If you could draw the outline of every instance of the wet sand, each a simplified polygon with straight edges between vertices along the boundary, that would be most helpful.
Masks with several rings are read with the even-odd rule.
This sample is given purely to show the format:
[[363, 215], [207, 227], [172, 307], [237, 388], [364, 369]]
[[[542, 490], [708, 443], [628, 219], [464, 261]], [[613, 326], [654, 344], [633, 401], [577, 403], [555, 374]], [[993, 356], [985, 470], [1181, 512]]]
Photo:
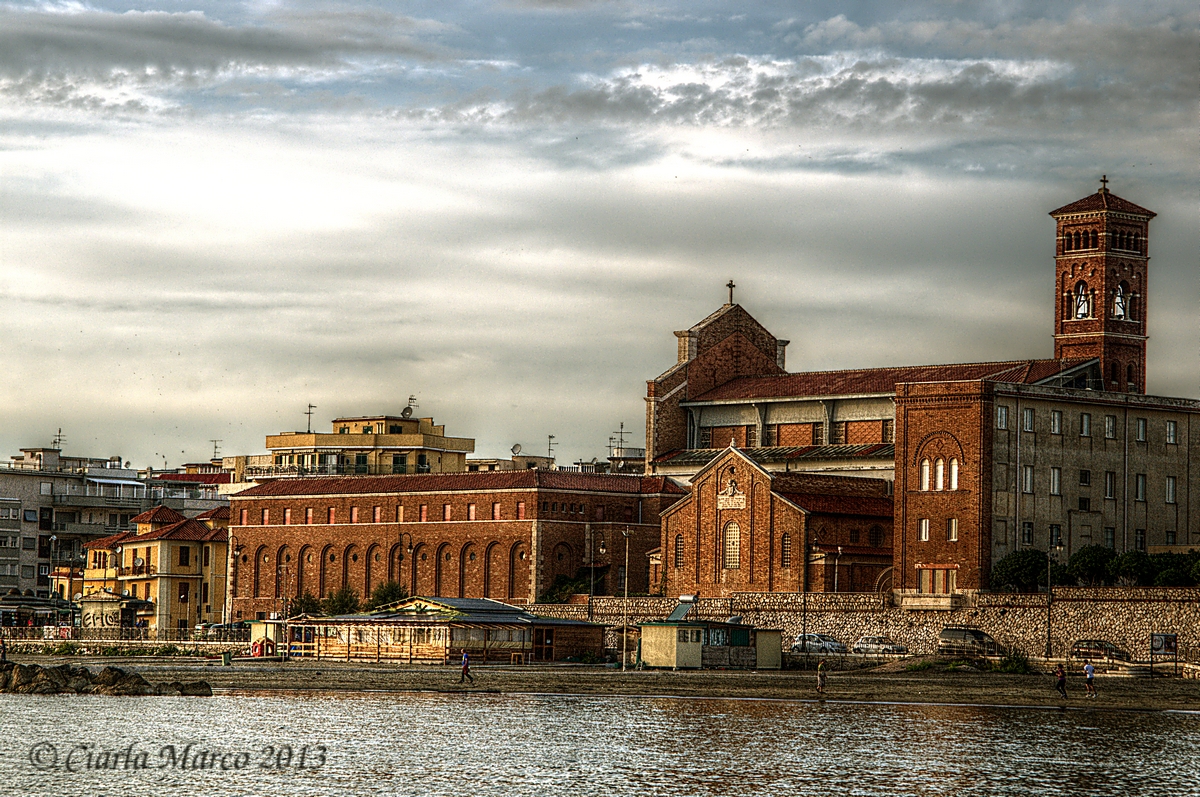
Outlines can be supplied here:
[[[253, 662], [238, 661], [226, 668], [211, 660], [180, 657], [60, 657], [25, 655], [9, 657], [15, 661], [53, 666], [64, 662], [97, 670], [110, 665], [137, 672], [151, 682], [207, 680], [216, 692], [233, 693], [296, 691], [484, 692], [601, 695], [624, 695], [811, 700], [822, 698], [815, 692], [815, 674], [810, 671], [631, 671], [583, 665], [474, 666], [474, 683], [460, 685], [458, 667], [392, 665], [329, 661]], [[945, 672], [943, 661], [924, 671], [908, 671], [904, 661], [873, 668], [830, 672], [823, 700], [838, 701], [988, 705], [1137, 710], [1200, 710], [1200, 680], [1097, 675], [1098, 698], [1085, 698], [1082, 676], [1072, 675], [1068, 682], [1068, 700], [1061, 700], [1054, 688], [1054, 677], [1047, 673], [1020, 675], [972, 671]]]

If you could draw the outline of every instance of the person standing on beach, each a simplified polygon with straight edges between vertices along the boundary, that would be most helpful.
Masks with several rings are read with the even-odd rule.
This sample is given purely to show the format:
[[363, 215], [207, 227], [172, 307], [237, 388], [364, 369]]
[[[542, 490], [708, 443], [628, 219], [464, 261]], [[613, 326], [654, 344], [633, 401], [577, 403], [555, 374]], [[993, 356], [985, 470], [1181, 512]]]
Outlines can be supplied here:
[[4, 636], [0, 635], [0, 663], [7, 663], [7, 652], [6, 639]]
[[817, 693], [824, 693], [826, 682], [827, 665], [826, 661], [823, 657], [819, 662], [817, 669]]
[[1084, 663], [1086, 696], [1092, 698], [1096, 698], [1096, 691], [1094, 679], [1095, 677], [1095, 668], [1086, 658]]
[[473, 685], [474, 679], [470, 672], [470, 666], [468, 653], [465, 649], [463, 653], [461, 669], [460, 683], [464, 683], [468, 679]]
[[1057, 679], [1056, 682], [1056, 689], [1063, 698], [1067, 699], [1066, 684], [1066, 674], [1063, 666], [1061, 663], [1056, 666], [1055, 673]]

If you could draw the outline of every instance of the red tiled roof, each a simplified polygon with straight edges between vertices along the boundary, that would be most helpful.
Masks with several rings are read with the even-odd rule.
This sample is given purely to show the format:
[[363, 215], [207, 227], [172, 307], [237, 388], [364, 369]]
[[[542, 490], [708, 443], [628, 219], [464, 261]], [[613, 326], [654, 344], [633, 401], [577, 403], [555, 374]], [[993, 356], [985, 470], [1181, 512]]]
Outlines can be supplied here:
[[232, 482], [232, 474], [228, 473], [211, 473], [199, 474], [177, 473], [157, 473], [152, 477], [156, 480], [165, 481], [183, 482], [197, 484], [228, 484]]
[[222, 542], [227, 540], [227, 532], [223, 529], [211, 529], [194, 519], [186, 519], [178, 523], [170, 525], [142, 535], [132, 535], [136, 541], [171, 540], [182, 541], [213, 541]]
[[865, 516], [869, 517], [892, 518], [894, 514], [893, 501], [889, 498], [873, 496], [847, 496], [824, 494], [801, 494], [782, 492], [783, 497], [808, 511], [815, 513]]
[[1110, 210], [1153, 218], [1155, 213], [1117, 196], [1107, 191], [1100, 191], [1050, 212], [1051, 217], [1069, 214]]
[[737, 378], [688, 401], [734, 400], [765, 397], [818, 396], [894, 393], [897, 383], [986, 380], [1030, 384], [1084, 363], [1087, 359], [1064, 359], [1060, 360], [1035, 360], [879, 368], [820, 372], [807, 372]]
[[196, 516], [195, 520], [226, 520], [230, 519], [230, 511], [228, 506], [218, 506]]
[[258, 497], [333, 494], [365, 494], [495, 490], [500, 489], [553, 489], [635, 494], [684, 494], [683, 490], [666, 478], [631, 475], [615, 475], [530, 469], [526, 470], [475, 472], [444, 474], [279, 479], [257, 485], [231, 496], [233, 500]]
[[84, 543], [82, 547], [86, 549], [93, 549], [106, 550], [111, 549], [121, 544], [128, 538], [133, 538], [137, 535], [133, 532], [121, 532], [115, 534], [89, 541]]
[[139, 523], [148, 524], [152, 523], [163, 524], [172, 524], [186, 519], [186, 516], [168, 507], [160, 505], [137, 515], [130, 522], [135, 524]]

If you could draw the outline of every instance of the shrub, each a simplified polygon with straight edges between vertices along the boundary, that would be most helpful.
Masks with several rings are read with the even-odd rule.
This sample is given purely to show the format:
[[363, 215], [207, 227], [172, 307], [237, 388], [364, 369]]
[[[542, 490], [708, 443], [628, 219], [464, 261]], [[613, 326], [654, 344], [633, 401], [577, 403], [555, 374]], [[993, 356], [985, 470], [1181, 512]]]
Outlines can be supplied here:
[[326, 598], [322, 605], [323, 612], [330, 615], [341, 615], [357, 613], [360, 609], [359, 594], [347, 585], [341, 588]]
[[408, 597], [407, 589], [397, 581], [389, 581], [379, 585], [373, 590], [369, 599], [363, 607], [364, 611], [373, 611], [379, 607], [399, 601]]
[[1145, 586], [1151, 584], [1155, 576], [1155, 568], [1150, 558], [1145, 552], [1135, 550], [1126, 552], [1112, 559], [1108, 566], [1110, 577], [1119, 584], [1123, 586]]
[[905, 669], [912, 672], [916, 672], [928, 670], [933, 667], [933, 663], [930, 659], [908, 664]]
[[289, 606], [289, 615], [293, 617], [304, 614], [315, 615], [322, 613], [322, 602], [309, 591], [305, 591], [303, 594], [291, 602]]
[[1014, 650], [1007, 653], [999, 662], [994, 665], [994, 669], [999, 672], [1017, 674], [1029, 674], [1031, 670], [1027, 657], [1019, 651]]

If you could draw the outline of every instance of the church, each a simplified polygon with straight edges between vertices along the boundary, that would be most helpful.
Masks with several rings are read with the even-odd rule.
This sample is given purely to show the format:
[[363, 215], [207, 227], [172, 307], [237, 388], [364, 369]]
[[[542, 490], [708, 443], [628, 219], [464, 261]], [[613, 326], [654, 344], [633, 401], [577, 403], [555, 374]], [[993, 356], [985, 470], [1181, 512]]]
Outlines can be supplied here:
[[1200, 401], [1146, 395], [1147, 287], [1151, 212], [1110, 192], [1104, 179], [1098, 192], [1049, 213], [1056, 223], [1053, 358], [816, 372], [786, 371], [787, 340], [777, 338], [734, 301], [730, 282], [730, 301], [690, 329], [677, 331], [678, 362], [647, 384], [646, 473], [673, 478], [688, 486], [689, 495], [663, 514], [661, 546], [650, 560], [665, 594], [729, 595], [734, 592], [895, 591], [904, 599], [950, 607], [963, 592], [990, 589], [992, 564], [1012, 551], [1037, 547], [1064, 561], [1084, 545], [1105, 545], [1118, 551], [1186, 551], [1200, 545], [1200, 467]]

